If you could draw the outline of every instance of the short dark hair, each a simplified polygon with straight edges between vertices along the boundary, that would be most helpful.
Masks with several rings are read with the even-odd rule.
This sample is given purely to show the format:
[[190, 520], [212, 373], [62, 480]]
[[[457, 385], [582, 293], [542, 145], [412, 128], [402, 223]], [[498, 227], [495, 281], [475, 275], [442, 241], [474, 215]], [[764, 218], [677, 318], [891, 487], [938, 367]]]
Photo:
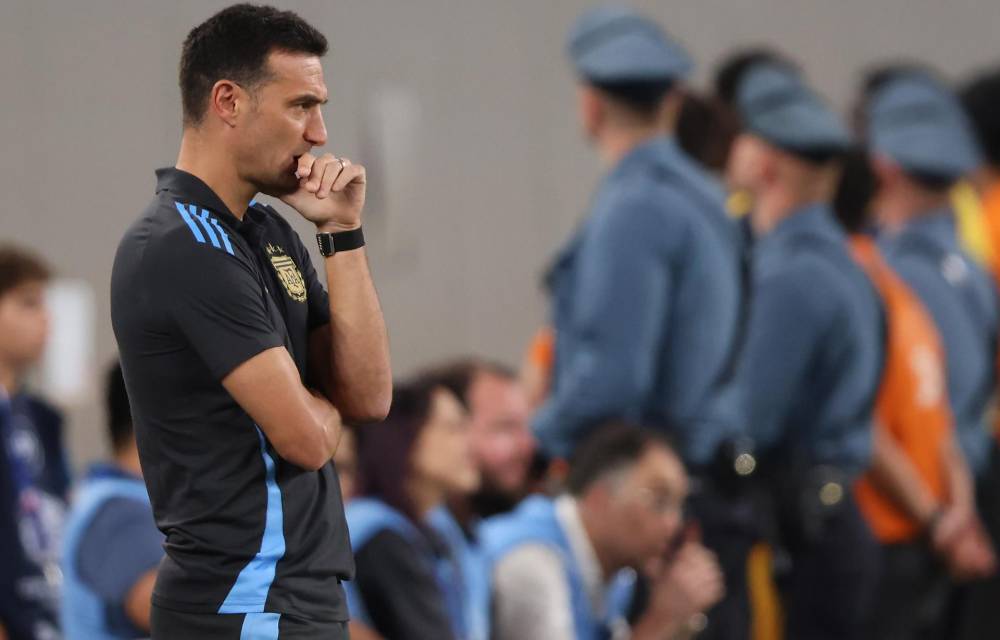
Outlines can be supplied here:
[[198, 125], [205, 114], [207, 100], [214, 84], [222, 79], [229, 79], [251, 91], [268, 79], [267, 57], [273, 50], [322, 56], [327, 52], [328, 45], [325, 37], [294, 12], [282, 11], [272, 7], [247, 4], [236, 4], [222, 10], [191, 30], [184, 42], [181, 56], [179, 78], [185, 125]]
[[675, 84], [669, 80], [658, 80], [654, 81], [595, 82], [590, 83], [611, 100], [640, 119], [647, 121], [655, 118], [661, 107], [665, 98]]
[[1000, 67], [977, 75], [960, 90], [960, 98], [971, 122], [978, 140], [988, 162], [995, 167], [1000, 167]]
[[573, 496], [580, 496], [593, 484], [610, 473], [623, 469], [637, 462], [651, 447], [658, 446], [673, 452], [673, 448], [667, 438], [659, 432], [617, 421], [607, 423], [597, 429], [576, 448], [570, 462], [570, 468], [567, 480], [567, 489]]
[[774, 49], [764, 46], [757, 46], [732, 52], [719, 63], [714, 74], [713, 87], [716, 98], [728, 107], [735, 109], [740, 85], [745, 74], [753, 66], [759, 63], [772, 63], [784, 65], [793, 68], [798, 68], [787, 56]]
[[516, 374], [511, 368], [501, 363], [489, 360], [477, 358], [460, 358], [428, 369], [418, 374], [416, 378], [429, 385], [442, 387], [452, 392], [465, 408], [469, 410], [469, 392], [477, 375], [485, 373], [499, 377], [506, 380], [516, 380]]
[[689, 91], [685, 93], [676, 129], [676, 135], [679, 146], [690, 156], [708, 169], [720, 172], [724, 170], [733, 141], [739, 132], [739, 126], [736, 118], [713, 97], [708, 97]]
[[41, 257], [27, 249], [12, 245], [0, 245], [0, 297], [23, 284], [34, 282], [47, 282], [51, 276], [51, 270]]
[[417, 526], [421, 526], [421, 518], [411, 500], [407, 490], [413, 451], [418, 437], [430, 418], [433, 404], [434, 392], [442, 387], [422, 380], [394, 383], [390, 412], [382, 422], [356, 427], [359, 482], [359, 495], [377, 498], [404, 514]]
[[120, 363], [116, 361], [110, 365], [106, 377], [105, 395], [108, 431], [110, 440], [113, 450], [117, 452], [130, 443], [134, 434], [134, 430], [129, 400]]
[[871, 215], [870, 206], [876, 190], [876, 180], [866, 149], [858, 148], [851, 151], [844, 157], [841, 175], [833, 205], [836, 216], [848, 233], [856, 233], [864, 231], [869, 224]]

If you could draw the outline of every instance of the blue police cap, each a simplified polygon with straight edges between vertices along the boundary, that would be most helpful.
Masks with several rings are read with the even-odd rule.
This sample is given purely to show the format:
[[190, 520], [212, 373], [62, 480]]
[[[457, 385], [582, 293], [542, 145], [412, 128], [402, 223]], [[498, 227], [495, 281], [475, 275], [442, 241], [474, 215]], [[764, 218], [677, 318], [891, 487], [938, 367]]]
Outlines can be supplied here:
[[596, 83], [671, 81], [684, 78], [694, 66], [687, 52], [667, 35], [655, 22], [628, 8], [607, 6], [593, 9], [583, 14], [576, 22], [570, 32], [567, 45], [570, 58], [578, 73], [585, 80]]
[[737, 104], [746, 129], [776, 146], [794, 152], [806, 154], [823, 154], [844, 152], [852, 146], [852, 137], [838, 115], [814, 92], [806, 85], [801, 75], [792, 67], [784, 64], [768, 61], [755, 64], [745, 72], [737, 91]]
[[948, 179], [956, 179], [976, 168], [981, 163], [981, 155], [970, 124], [958, 100], [943, 84], [929, 74], [918, 71], [905, 71], [891, 77], [875, 89], [867, 104], [867, 128], [870, 148], [891, 158], [907, 171]]

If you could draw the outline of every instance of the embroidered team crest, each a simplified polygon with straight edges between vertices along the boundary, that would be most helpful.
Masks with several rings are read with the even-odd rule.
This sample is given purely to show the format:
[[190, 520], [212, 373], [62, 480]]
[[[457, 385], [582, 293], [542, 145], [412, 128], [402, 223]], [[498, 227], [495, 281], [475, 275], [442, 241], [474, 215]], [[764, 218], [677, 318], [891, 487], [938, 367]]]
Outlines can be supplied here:
[[266, 250], [270, 258], [271, 263], [279, 279], [290, 298], [297, 302], [305, 302], [307, 298], [307, 292], [303, 276], [294, 262], [279, 246], [268, 244]]

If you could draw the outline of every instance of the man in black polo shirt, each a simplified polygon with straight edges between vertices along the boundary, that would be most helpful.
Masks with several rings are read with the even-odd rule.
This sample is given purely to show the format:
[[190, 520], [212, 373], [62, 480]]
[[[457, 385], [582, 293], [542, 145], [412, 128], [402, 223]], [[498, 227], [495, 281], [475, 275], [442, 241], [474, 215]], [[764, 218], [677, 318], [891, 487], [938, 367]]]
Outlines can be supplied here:
[[[143, 473], [167, 552], [153, 594], [152, 629], [153, 638], [345, 638], [347, 613], [340, 581], [352, 577], [353, 566], [337, 476], [331, 462], [344, 422], [378, 420], [385, 416], [392, 390], [385, 326], [366, 261], [360, 227], [366, 172], [346, 159], [308, 153], [327, 141], [320, 106], [328, 99], [319, 58], [327, 52], [326, 38], [295, 14], [266, 7], [238, 5], [225, 9], [191, 31], [184, 44], [180, 68], [185, 130], [176, 167], [158, 171], [156, 197], [121, 240], [112, 275], [112, 317], [132, 405]], [[252, 200], [258, 192], [278, 197], [317, 227], [329, 295], [323, 289], [302, 242], [275, 210]]]

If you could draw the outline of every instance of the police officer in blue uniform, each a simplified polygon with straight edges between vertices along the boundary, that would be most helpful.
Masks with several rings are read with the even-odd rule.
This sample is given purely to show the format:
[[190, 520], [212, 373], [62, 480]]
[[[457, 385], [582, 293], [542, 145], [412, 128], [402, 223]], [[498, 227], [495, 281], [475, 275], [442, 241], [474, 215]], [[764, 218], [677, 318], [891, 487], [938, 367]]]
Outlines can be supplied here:
[[750, 218], [755, 236], [751, 314], [739, 375], [750, 430], [761, 460], [761, 470], [775, 499], [777, 532], [790, 561], [790, 569], [780, 582], [785, 602], [787, 638], [858, 638], [869, 606], [877, 574], [877, 547], [848, 490], [854, 480], [868, 465], [871, 449], [872, 410], [881, 373], [883, 348], [881, 308], [874, 288], [849, 255], [845, 237], [830, 208], [839, 176], [839, 158], [853, 143], [841, 121], [790, 65], [763, 61], [746, 71], [736, 92], [744, 130], [735, 142], [728, 173], [735, 186], [749, 190], [755, 204]]
[[[594, 426], [613, 417], [669, 430], [688, 466], [696, 471], [711, 468], [720, 451], [743, 434], [731, 372], [740, 340], [740, 319], [743, 306], [741, 247], [736, 226], [725, 216], [722, 189], [679, 148], [672, 135], [682, 99], [678, 87], [693, 66], [686, 52], [655, 23], [629, 9], [601, 7], [583, 14], [571, 30], [567, 49], [579, 80], [579, 106], [583, 128], [607, 168], [584, 222], [559, 255], [548, 277], [554, 307], [552, 319], [556, 337], [552, 393], [535, 418], [534, 427], [545, 452], [565, 458]], [[726, 570], [729, 599], [709, 616], [716, 626], [728, 625], [723, 637], [745, 637], [748, 625], [744, 570], [749, 543], [714, 538], [741, 527], [703, 520], [707, 544], [717, 552]], [[726, 506], [703, 510], [723, 520], [748, 510]]]
[[988, 467], [991, 448], [986, 410], [996, 384], [996, 360], [997, 302], [993, 284], [986, 273], [960, 248], [948, 192], [953, 183], [980, 165], [980, 155], [968, 123], [955, 97], [929, 74], [910, 69], [888, 77], [871, 91], [866, 112], [870, 146], [880, 187], [875, 204], [884, 230], [882, 239], [889, 261], [920, 297], [933, 316], [944, 341], [948, 364], [948, 389], [961, 448], [976, 476], [981, 477]]
[[[956, 97], [930, 71], [904, 67], [893, 72], [889, 69], [870, 81], [864, 114], [873, 166], [879, 183], [875, 206], [882, 228], [882, 243], [887, 260], [918, 295], [934, 319], [946, 350], [947, 388], [959, 442], [976, 480], [977, 500], [982, 518], [997, 545], [998, 490], [996, 440], [990, 436], [989, 410], [997, 385], [998, 298], [993, 281], [961, 248], [957, 235], [955, 217], [950, 207], [949, 189], [955, 182], [978, 167], [982, 159], [970, 125]], [[1000, 622], [996, 605], [996, 584], [974, 584], [956, 603], [952, 628], [958, 638], [977, 638], [994, 634]], [[971, 514], [944, 512], [936, 528], [945, 529]]]

